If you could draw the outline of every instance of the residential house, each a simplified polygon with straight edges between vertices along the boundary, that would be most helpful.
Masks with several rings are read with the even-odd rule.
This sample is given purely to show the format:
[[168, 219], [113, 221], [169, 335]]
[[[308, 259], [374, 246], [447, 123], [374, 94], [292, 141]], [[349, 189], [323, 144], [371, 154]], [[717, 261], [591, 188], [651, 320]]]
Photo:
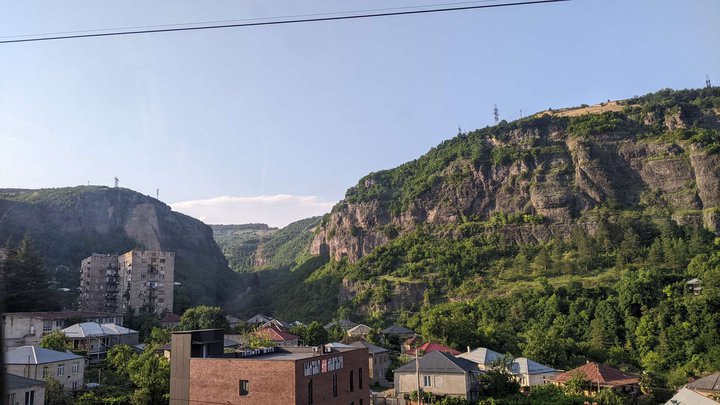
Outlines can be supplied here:
[[456, 350], [441, 344], [430, 342], [426, 342], [418, 347], [407, 350], [403, 353], [411, 357], [416, 356], [421, 356], [432, 351], [438, 351], [450, 354], [450, 355], [455, 356], [460, 354], [460, 352]]
[[119, 344], [125, 344], [133, 346], [138, 344], [139, 336], [138, 331], [133, 330], [114, 324], [100, 324], [92, 322], [86, 322], [75, 324], [62, 330], [72, 341], [74, 351], [85, 351], [88, 359], [95, 360], [99, 360], [105, 357], [109, 348]]
[[274, 347], [225, 353], [222, 348], [223, 330], [186, 331], [173, 333], [170, 367], [170, 405], [180, 405], [210, 403], [237, 404], [278, 404], [369, 405], [370, 401], [366, 369], [368, 356], [367, 349], [356, 347], [326, 350], [322, 347]]
[[548, 366], [539, 363], [523, 357], [521, 358], [513, 359], [511, 373], [517, 380], [522, 388], [532, 387], [534, 386], [546, 384], [546, 381], [560, 373], [560, 371]]
[[294, 326], [291, 324], [277, 319], [273, 319], [263, 324], [260, 328], [262, 328], [273, 325], [280, 329], [284, 331], [289, 331]]
[[369, 326], [363, 324], [359, 324], [347, 330], [347, 335], [351, 338], [362, 339], [366, 339], [372, 330]]
[[709, 398], [720, 399], [720, 372], [717, 372], [696, 380], [686, 385], [685, 388], [689, 389], [697, 393]]
[[423, 341], [421, 337], [417, 336], [413, 336], [405, 340], [401, 345], [401, 353], [405, 353], [422, 345]]
[[466, 359], [471, 361], [477, 364], [480, 370], [487, 370], [491, 368], [494, 363], [503, 358], [503, 355], [490, 349], [481, 347], [475, 349], [471, 351], [469, 346], [466, 353], [462, 353], [457, 355], [457, 357]]
[[393, 337], [403, 340], [410, 338], [417, 335], [416, 332], [404, 327], [397, 324], [396, 324], [384, 329], [380, 332], [385, 339], [389, 339]]
[[261, 325], [266, 323], [272, 320], [273, 318], [266, 316], [262, 314], [257, 314], [245, 322], [251, 325]]
[[268, 339], [273, 342], [276, 346], [298, 346], [299, 342], [299, 336], [284, 331], [275, 325], [272, 324], [268, 326], [257, 330], [254, 334], [260, 337]]
[[425, 392], [429, 392], [438, 396], [447, 396], [464, 398], [470, 401], [476, 401], [479, 396], [479, 376], [481, 372], [474, 362], [461, 358], [455, 357], [448, 353], [434, 350], [417, 359], [395, 370], [394, 375], [395, 391], [397, 396], [405, 396], [418, 389], [418, 381], [416, 360], [419, 364], [419, 373], [421, 389]]
[[45, 398], [45, 383], [46, 382], [27, 378], [11, 374], [6, 374], [6, 380], [7, 384], [6, 388], [6, 400], [3, 404], [10, 405], [40, 405], [44, 404]]
[[669, 400], [664, 405], [720, 405], [720, 402], [716, 401], [697, 392], [686, 387], [683, 387]]
[[619, 393], [621, 392], [626, 394], [635, 395], [639, 393], [639, 378], [627, 375], [618, 370], [603, 364], [592, 362], [588, 362], [587, 364], [549, 378], [548, 381], [553, 384], [560, 386], [564, 386], [567, 381], [579, 377], [585, 380], [584, 394], [590, 396], [594, 396], [600, 389], [605, 388], [611, 389]]
[[11, 349], [5, 354], [5, 363], [7, 373], [35, 380], [44, 380], [52, 378], [60, 382], [65, 389], [74, 391], [82, 388], [83, 384], [85, 365], [85, 359], [81, 356], [67, 352], [62, 352], [41, 348], [37, 346], [24, 346]]
[[3, 333], [4, 345], [6, 349], [16, 347], [38, 345], [42, 337], [56, 330], [60, 330], [80, 320], [91, 322], [123, 324], [123, 314], [98, 312], [80, 311], [62, 311], [60, 312], [24, 312], [6, 313], [2, 314], [3, 326]]
[[699, 278], [694, 278], [686, 282], [687, 288], [688, 286], [688, 291], [694, 295], [699, 295], [701, 294], [703, 289], [702, 286], [702, 282]]
[[369, 367], [368, 365], [370, 380], [372, 385], [388, 386], [387, 381], [385, 377], [390, 364], [389, 356], [390, 352], [389, 350], [363, 341], [357, 341], [350, 344], [351, 347], [364, 347], [368, 349], [369, 355]]
[[350, 329], [358, 325], [358, 324], [353, 322], [349, 320], [341, 320], [337, 321], [334, 321], [324, 325], [324, 329], [331, 330], [335, 328], [340, 328], [343, 332], [347, 332]]

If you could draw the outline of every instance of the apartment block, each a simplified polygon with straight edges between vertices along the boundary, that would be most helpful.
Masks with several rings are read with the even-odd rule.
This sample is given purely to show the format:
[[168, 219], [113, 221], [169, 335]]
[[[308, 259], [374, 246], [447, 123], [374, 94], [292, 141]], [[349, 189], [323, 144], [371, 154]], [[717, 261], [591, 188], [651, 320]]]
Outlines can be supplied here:
[[172, 312], [175, 256], [173, 252], [132, 250], [122, 255], [94, 254], [81, 262], [81, 290], [79, 300], [80, 309], [85, 310], [109, 312], [125, 312], [129, 308], [136, 310], [145, 308], [158, 313], [166, 312]]

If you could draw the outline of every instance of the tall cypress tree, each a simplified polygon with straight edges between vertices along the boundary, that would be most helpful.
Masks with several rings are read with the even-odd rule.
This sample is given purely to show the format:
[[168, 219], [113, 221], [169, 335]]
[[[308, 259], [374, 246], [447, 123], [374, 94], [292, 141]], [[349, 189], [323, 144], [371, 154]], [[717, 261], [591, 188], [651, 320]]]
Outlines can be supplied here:
[[0, 281], [2, 284], [3, 296], [6, 312], [21, 312], [54, 309], [55, 303], [54, 296], [50, 288], [48, 276], [42, 267], [42, 261], [27, 235], [16, 248], [6, 244], [6, 256], [0, 265]]

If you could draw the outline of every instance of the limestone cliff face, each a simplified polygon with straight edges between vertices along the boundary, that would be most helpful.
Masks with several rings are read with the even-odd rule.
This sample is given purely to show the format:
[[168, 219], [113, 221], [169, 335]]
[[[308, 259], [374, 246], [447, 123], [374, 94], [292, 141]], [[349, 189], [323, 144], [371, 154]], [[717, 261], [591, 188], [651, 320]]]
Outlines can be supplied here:
[[[720, 182], [720, 155], [708, 151], [690, 141], [641, 140], [639, 136], [645, 125], [662, 125], [664, 131], [680, 130], [701, 124], [718, 129], [718, 110], [712, 110], [691, 114], [669, 110], [664, 114], [648, 113], [638, 119], [636, 125], [580, 137], [559, 120], [533, 123], [493, 135], [473, 134], [453, 139], [455, 149], [485, 148], [489, 153], [485, 158], [472, 160], [461, 156], [448, 160], [429, 176], [431, 185], [410, 201], [401, 202], [397, 189], [417, 180], [417, 174], [401, 177], [401, 173], [414, 173], [435, 155], [429, 154], [399, 168], [369, 175], [348, 191], [345, 197], [323, 221], [312, 243], [311, 253], [328, 255], [336, 260], [344, 258], [353, 262], [389, 241], [394, 235], [413, 229], [418, 223], [443, 224], [460, 222], [468, 218], [486, 219], [496, 212], [538, 214], [544, 218], [541, 224], [523, 227], [521, 231], [506, 230], [516, 239], [526, 242], [546, 239], [555, 234], [566, 234], [580, 219], [585, 211], [601, 205], [629, 208], [658, 204], [675, 213], [678, 221], [695, 221], [719, 232]], [[503, 160], [497, 151], [504, 151], [512, 157]], [[371, 198], [356, 198], [356, 196], [374, 193]], [[383, 181], [382, 193], [375, 191]]]
[[183, 283], [180, 293], [194, 303], [219, 303], [223, 301], [225, 292], [233, 274], [228, 268], [227, 261], [214, 240], [211, 228], [198, 220], [173, 211], [165, 204], [153, 198], [125, 189], [116, 189], [104, 187], [75, 187], [69, 188], [34, 190], [0, 190], [0, 212], [4, 219], [0, 226], [0, 238], [17, 240], [27, 234], [40, 250], [47, 267], [66, 266], [77, 274], [81, 260], [93, 253], [123, 253], [131, 249], [160, 250], [176, 252], [176, 280]]

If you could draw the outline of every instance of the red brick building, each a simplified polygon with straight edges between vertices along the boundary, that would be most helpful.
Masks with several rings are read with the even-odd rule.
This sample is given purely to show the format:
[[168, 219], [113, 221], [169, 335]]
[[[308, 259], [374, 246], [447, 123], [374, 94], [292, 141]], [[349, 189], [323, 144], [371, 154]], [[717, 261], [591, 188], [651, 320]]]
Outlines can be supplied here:
[[222, 331], [210, 331], [175, 332], [172, 339], [171, 372], [171, 404], [300, 404], [304, 405], [317, 404], [369, 405], [369, 387], [368, 348], [345, 348], [326, 350], [322, 347], [278, 347], [227, 354], [223, 354], [217, 343], [222, 341]]

